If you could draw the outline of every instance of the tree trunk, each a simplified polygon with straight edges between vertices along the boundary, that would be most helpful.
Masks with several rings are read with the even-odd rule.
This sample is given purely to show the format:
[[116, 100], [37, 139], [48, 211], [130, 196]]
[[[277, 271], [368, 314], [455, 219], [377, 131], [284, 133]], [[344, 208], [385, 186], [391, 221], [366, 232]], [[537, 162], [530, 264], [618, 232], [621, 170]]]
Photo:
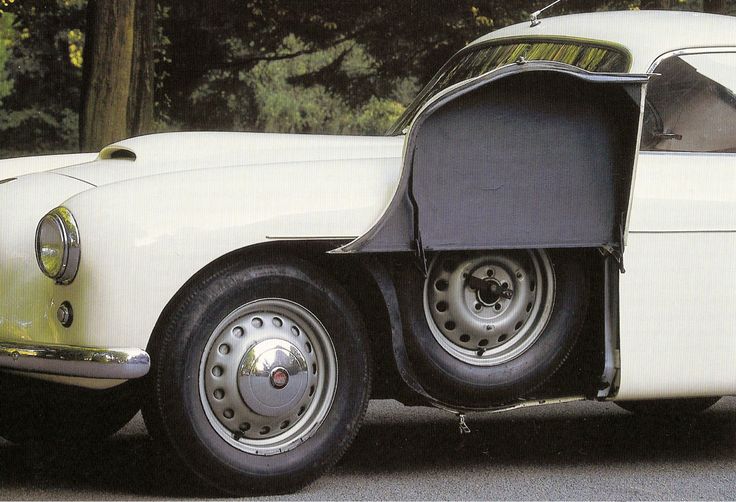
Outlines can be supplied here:
[[727, 4], [726, 0], [703, 0], [703, 8], [704, 12], [713, 13], [725, 14], [727, 10]]
[[152, 129], [153, 113], [155, 0], [89, 0], [88, 6], [83, 71], [82, 100], [80, 110], [80, 146], [82, 151], [95, 151], [111, 143]]
[[134, 24], [135, 38], [133, 52], [130, 91], [128, 102], [128, 135], [135, 136], [153, 131], [154, 109], [154, 83], [155, 79], [154, 56], [155, 10], [155, 0], [136, 0], [137, 4]]
[[135, 0], [91, 0], [88, 5], [89, 12], [85, 48], [83, 71], [82, 107], [80, 115], [80, 146], [83, 151], [97, 150], [107, 144], [127, 137], [127, 111], [130, 88], [134, 39]]

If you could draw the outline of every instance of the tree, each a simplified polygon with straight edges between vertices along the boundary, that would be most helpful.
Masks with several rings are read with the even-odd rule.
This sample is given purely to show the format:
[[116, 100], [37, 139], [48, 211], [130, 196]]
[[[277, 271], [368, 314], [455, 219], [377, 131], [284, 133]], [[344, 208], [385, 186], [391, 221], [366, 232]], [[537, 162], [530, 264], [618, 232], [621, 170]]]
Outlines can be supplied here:
[[5, 69], [9, 78], [14, 83], [11, 94], [4, 98], [0, 120], [0, 152], [5, 156], [43, 152], [74, 151], [78, 145], [77, 114], [81, 76], [81, 49], [83, 42], [85, 0], [0, 0], [0, 24], [11, 23], [9, 39], [5, 41], [8, 59]]
[[80, 146], [82, 150], [96, 150], [110, 143], [151, 129], [153, 120], [153, 72], [154, 0], [90, 0], [88, 4], [87, 31], [84, 54], [82, 97], [80, 116]]
[[136, 0], [136, 11], [134, 23], [134, 42], [131, 75], [131, 81], [127, 112], [127, 129], [128, 135], [138, 135], [151, 132], [154, 127], [155, 39], [156, 23], [155, 0]]
[[9, 56], [9, 49], [12, 44], [12, 17], [9, 15], [0, 17], [0, 105], [2, 105], [2, 99], [11, 94], [13, 86], [13, 82], [7, 73], [6, 66]]
[[703, 8], [704, 12], [725, 14], [727, 11], [727, 0], [703, 0]]
[[[453, 53], [482, 34], [528, 18], [530, 14], [553, 0], [371, 0], [324, 0], [309, 2], [293, 0], [99, 0], [83, 0], [0, 0], [0, 29], [10, 33], [10, 44], [0, 48], [0, 95], [0, 156], [75, 150], [84, 137], [84, 150], [93, 150], [111, 141], [157, 129], [301, 130], [307, 132], [379, 132]], [[597, 10], [666, 8], [736, 14], [736, 0], [565, 0], [544, 13], [544, 17]]]

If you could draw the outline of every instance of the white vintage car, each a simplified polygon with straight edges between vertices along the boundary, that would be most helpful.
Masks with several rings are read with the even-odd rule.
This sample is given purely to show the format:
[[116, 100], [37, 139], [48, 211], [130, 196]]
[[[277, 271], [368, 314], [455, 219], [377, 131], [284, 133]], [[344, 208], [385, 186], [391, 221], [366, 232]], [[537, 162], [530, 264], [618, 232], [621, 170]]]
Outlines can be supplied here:
[[614, 12], [543, 19], [495, 31], [462, 49], [431, 80], [387, 137], [355, 137], [230, 133], [181, 133], [144, 136], [110, 145], [97, 154], [12, 159], [0, 162], [0, 436], [15, 442], [46, 440], [96, 440], [115, 432], [141, 408], [151, 435], [202, 479], [223, 492], [283, 492], [301, 487], [335, 463], [354, 439], [370, 397], [441, 407], [460, 416], [468, 410], [496, 410], [582, 399], [613, 400], [634, 411], [649, 413], [695, 413], [736, 389], [736, 18], [669, 12]]

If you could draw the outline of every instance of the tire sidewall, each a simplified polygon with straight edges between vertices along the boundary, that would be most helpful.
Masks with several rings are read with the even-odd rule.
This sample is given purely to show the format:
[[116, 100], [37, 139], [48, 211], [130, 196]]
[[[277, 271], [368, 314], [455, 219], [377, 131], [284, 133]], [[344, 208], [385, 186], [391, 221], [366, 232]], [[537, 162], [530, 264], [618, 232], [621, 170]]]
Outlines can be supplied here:
[[428, 324], [423, 300], [425, 279], [420, 272], [409, 267], [400, 270], [397, 282], [400, 286], [398, 293], [407, 347], [412, 364], [420, 380], [431, 395], [449, 404], [464, 406], [481, 406], [499, 403], [516, 398], [539, 387], [560, 367], [573, 347], [585, 317], [588, 297], [587, 279], [584, 269], [576, 259], [576, 255], [553, 250], [546, 252], [550, 259], [555, 280], [556, 288], [551, 314], [540, 336], [527, 350], [510, 361], [492, 366], [476, 366], [459, 360], [446, 351], [437, 341]]
[[[184, 314], [169, 326], [162, 348], [163, 356], [159, 372], [161, 408], [169, 415], [174, 427], [166, 427], [169, 441], [188, 464], [208, 482], [229, 491], [239, 486], [270, 492], [287, 491], [308, 481], [329, 467], [347, 447], [364, 412], [370, 386], [368, 352], [363, 325], [356, 308], [339, 291], [339, 287], [305, 264], [298, 267], [284, 263], [235, 268], [208, 281], [189, 296]], [[338, 363], [338, 380], [332, 405], [322, 424], [305, 442], [283, 453], [267, 456], [246, 453], [227, 443], [214, 429], [207, 418], [200, 398], [199, 371], [202, 354], [210, 336], [225, 317], [242, 305], [261, 298], [282, 298], [298, 303], [314, 314], [326, 328], [332, 340]]]

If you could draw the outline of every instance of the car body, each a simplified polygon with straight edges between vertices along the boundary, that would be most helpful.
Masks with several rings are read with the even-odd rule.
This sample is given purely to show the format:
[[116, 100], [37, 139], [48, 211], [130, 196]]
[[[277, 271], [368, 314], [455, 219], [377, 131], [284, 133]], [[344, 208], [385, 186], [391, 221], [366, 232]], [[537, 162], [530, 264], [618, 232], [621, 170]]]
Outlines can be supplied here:
[[[497, 30], [465, 47], [435, 76], [388, 137], [367, 137], [233, 133], [174, 133], [139, 137], [115, 143], [97, 153], [0, 161], [0, 367], [54, 384], [92, 389], [115, 389], [128, 380], [165, 378], [170, 355], [159, 350], [170, 341], [180, 305], [218, 305], [210, 296], [195, 297], [221, 269], [230, 271], [277, 256], [279, 267], [291, 257], [323, 270], [357, 306], [371, 333], [378, 394], [453, 410], [491, 409], [583, 398], [619, 401], [701, 399], [736, 394], [736, 326], [733, 322], [736, 232], [736, 18], [693, 13], [615, 12], [553, 17]], [[57, 206], [65, 208], [79, 234], [72, 238], [71, 276], [49, 279], [38, 268], [38, 223]], [[260, 458], [258, 440], [232, 430], [217, 415], [218, 403], [201, 398], [211, 426], [245, 458]], [[536, 374], [495, 381], [498, 367], [513, 375], [528, 352], [550, 338], [553, 328], [560, 332]], [[493, 338], [483, 336], [504, 323], [503, 315], [523, 292], [530, 300], [513, 333]], [[315, 442], [331, 400], [315, 407], [316, 424], [278, 451], [283, 456]], [[567, 359], [571, 368], [590, 366], [572, 386], [544, 387]], [[204, 370], [223, 373], [206, 355], [223, 335], [209, 337], [200, 368], [201, 392], [210, 392]], [[209, 482], [235, 492], [242, 488], [207, 472], [212, 464], [189, 462]], [[265, 308], [304, 319], [312, 311], [269, 300]], [[415, 331], [411, 304], [423, 302], [428, 331]], [[285, 370], [270, 374], [269, 393], [297, 377]], [[480, 314], [450, 321], [445, 311], [460, 313], [459, 297]], [[239, 378], [246, 378], [245, 359], [269, 354], [244, 345]], [[238, 387], [247, 405], [242, 413], [259, 415], [250, 392]], [[327, 367], [332, 344], [314, 328], [323, 349]], [[311, 345], [293, 344], [282, 353], [311, 353]], [[251, 323], [261, 322], [252, 311], [234, 310]], [[584, 327], [586, 343], [565, 335]], [[520, 291], [528, 274], [535, 274], [530, 291]], [[243, 479], [273, 481], [265, 471]], [[281, 429], [292, 430], [299, 418], [287, 419]], [[162, 400], [152, 413], [167, 414]], [[265, 436], [278, 439], [264, 420]], [[277, 334], [261, 343], [287, 339]], [[487, 278], [474, 272], [488, 266]], [[183, 456], [192, 454], [172, 445]]]

